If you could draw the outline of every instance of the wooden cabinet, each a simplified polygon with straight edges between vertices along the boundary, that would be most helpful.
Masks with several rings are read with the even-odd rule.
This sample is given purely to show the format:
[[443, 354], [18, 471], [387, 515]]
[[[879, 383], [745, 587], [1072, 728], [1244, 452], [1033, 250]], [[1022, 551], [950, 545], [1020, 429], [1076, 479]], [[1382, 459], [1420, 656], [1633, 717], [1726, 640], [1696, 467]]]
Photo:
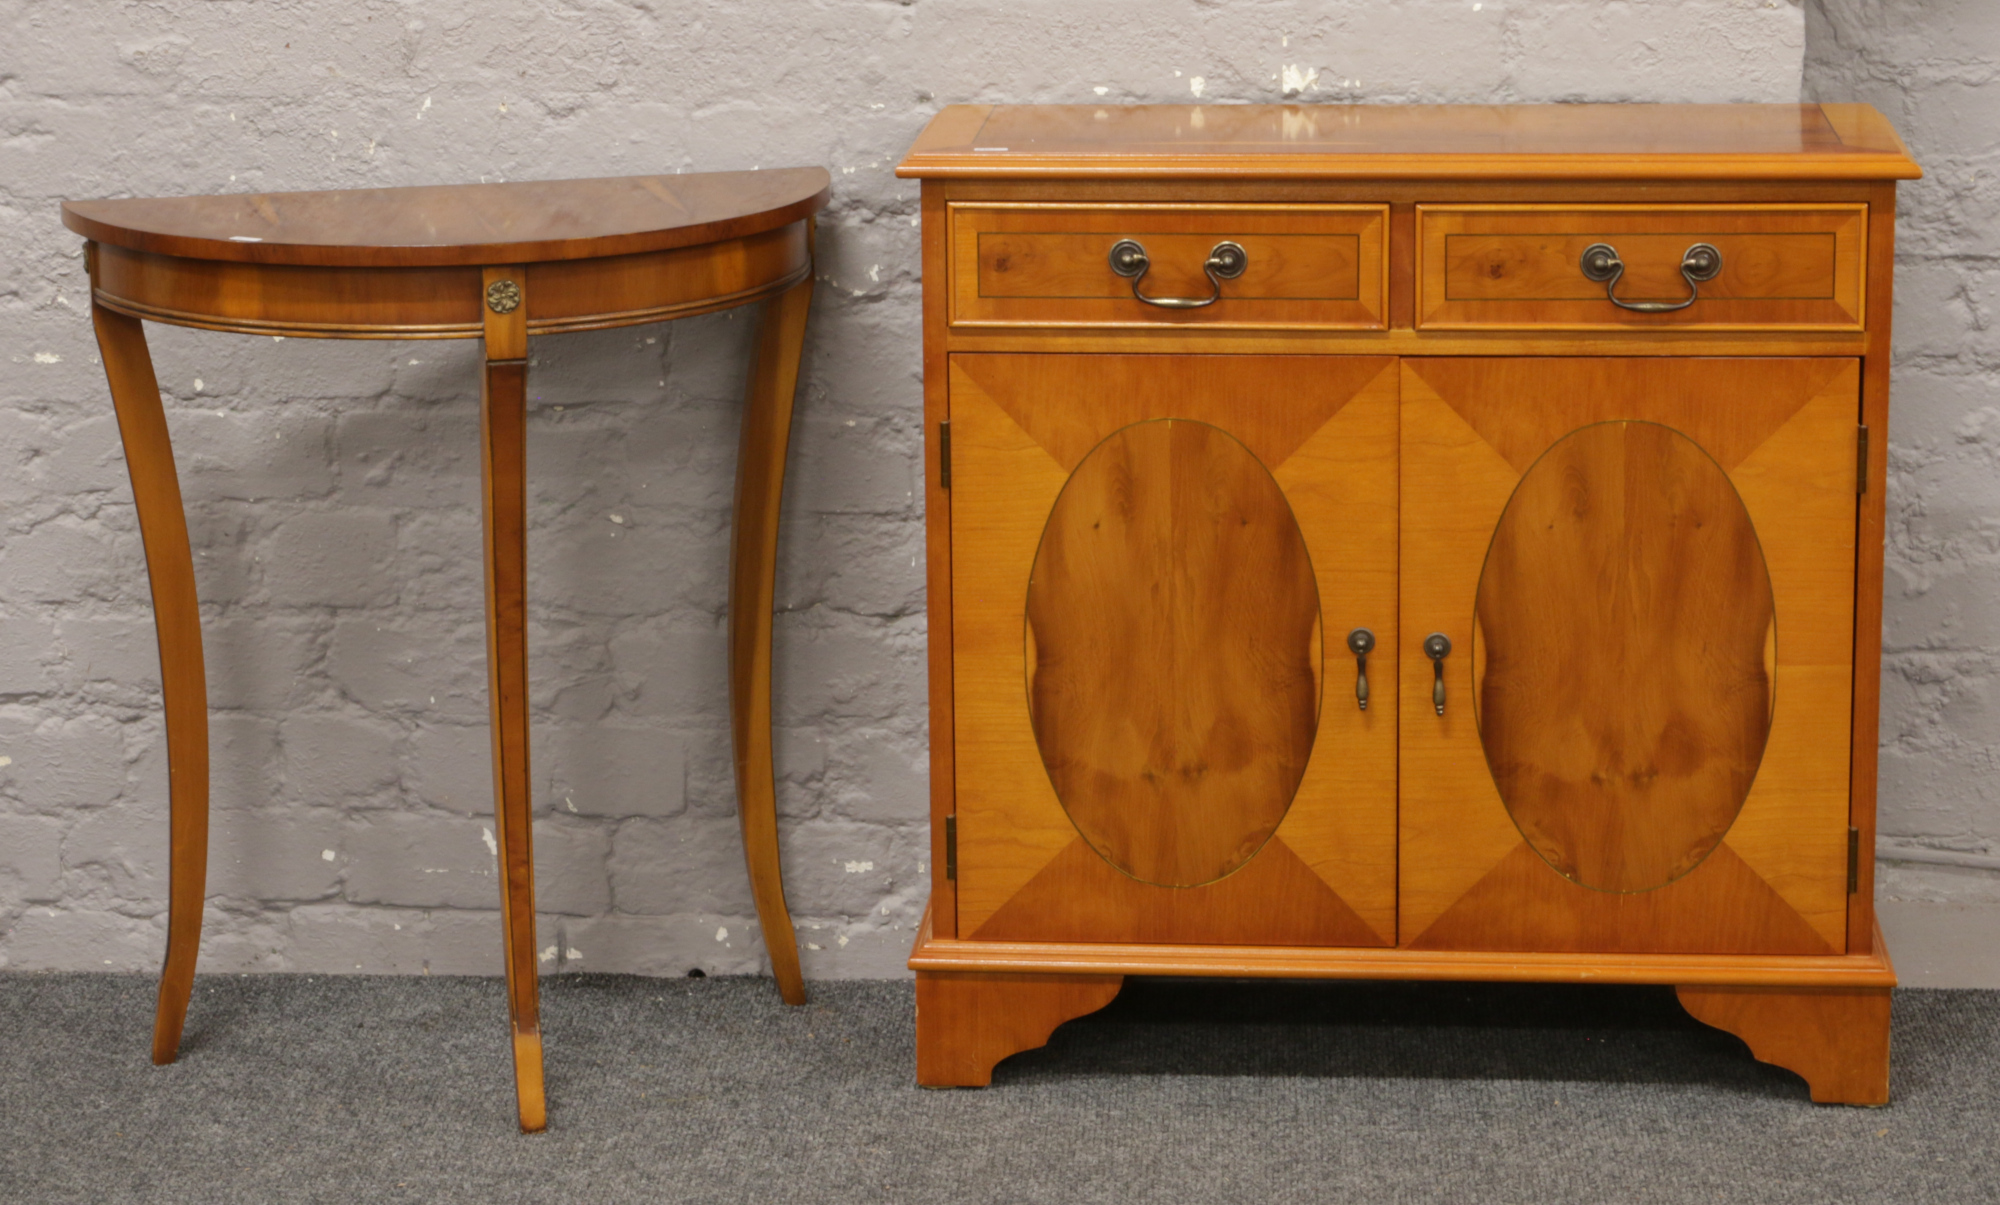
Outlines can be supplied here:
[[1881, 572], [1882, 480], [1895, 180], [1917, 174], [1886, 122], [1862, 106], [1319, 108], [947, 108], [899, 169], [923, 180], [934, 892], [917, 948], [919, 1081], [983, 1085], [997, 1061], [1110, 999], [1127, 974], [1603, 981], [1673, 984], [1692, 1013], [1806, 1077], [1817, 1100], [1886, 1101], [1889, 966], [1870, 908]]

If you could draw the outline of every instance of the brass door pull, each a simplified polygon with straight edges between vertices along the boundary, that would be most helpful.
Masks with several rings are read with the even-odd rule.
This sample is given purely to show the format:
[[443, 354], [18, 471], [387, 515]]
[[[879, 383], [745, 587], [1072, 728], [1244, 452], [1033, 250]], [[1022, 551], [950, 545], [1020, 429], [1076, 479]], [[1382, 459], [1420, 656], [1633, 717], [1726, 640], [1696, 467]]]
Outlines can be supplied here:
[[1422, 647], [1425, 654], [1433, 661], [1434, 672], [1433, 701], [1437, 716], [1445, 715], [1446, 699], [1446, 690], [1444, 678], [1443, 660], [1451, 651], [1451, 641], [1443, 633], [1433, 633], [1424, 640]]
[[1150, 258], [1142, 245], [1135, 240], [1123, 239], [1114, 244], [1109, 253], [1110, 268], [1120, 277], [1130, 278], [1133, 296], [1141, 302], [1162, 308], [1181, 309], [1202, 308], [1213, 304], [1221, 297], [1221, 281], [1240, 277], [1247, 267], [1247, 252], [1234, 241], [1223, 241], [1215, 245], [1202, 267], [1211, 285], [1211, 294], [1205, 298], [1149, 297], [1140, 292], [1140, 285], [1150, 266]]
[[1363, 626], [1352, 630], [1347, 636], [1347, 646], [1357, 659], [1357, 672], [1355, 695], [1359, 709], [1366, 712], [1369, 702], [1369, 685], [1367, 677], [1367, 655], [1375, 648], [1376, 640], [1373, 632]]
[[1620, 308], [1643, 313], [1660, 313], [1676, 311], [1692, 305], [1698, 298], [1698, 285], [1719, 275], [1722, 264], [1721, 253], [1712, 244], [1694, 243], [1684, 252], [1679, 269], [1690, 290], [1688, 298], [1680, 302], [1627, 302], [1616, 297], [1615, 289], [1626, 268], [1613, 246], [1597, 242], [1584, 250], [1580, 264], [1581, 273], [1591, 281], [1605, 283], [1607, 299]]

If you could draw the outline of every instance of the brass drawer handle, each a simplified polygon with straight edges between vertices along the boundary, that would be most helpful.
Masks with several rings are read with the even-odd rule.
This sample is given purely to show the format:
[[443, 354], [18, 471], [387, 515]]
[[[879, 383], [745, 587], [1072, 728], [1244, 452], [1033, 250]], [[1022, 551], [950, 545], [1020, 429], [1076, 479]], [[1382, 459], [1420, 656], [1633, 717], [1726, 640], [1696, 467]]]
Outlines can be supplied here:
[[1585, 248], [1579, 268], [1590, 281], [1605, 283], [1607, 298], [1615, 305], [1628, 310], [1645, 313], [1660, 313], [1676, 311], [1692, 305], [1698, 298], [1698, 284], [1712, 279], [1721, 271], [1722, 257], [1718, 249], [1707, 243], [1694, 243], [1684, 252], [1679, 268], [1691, 292], [1682, 302], [1627, 302], [1616, 297], [1615, 288], [1623, 274], [1625, 266], [1612, 245], [1597, 243]]
[[1451, 653], [1452, 646], [1448, 637], [1441, 633], [1434, 632], [1425, 638], [1422, 647], [1425, 655], [1433, 661], [1434, 669], [1433, 704], [1437, 715], [1444, 716], [1446, 708], [1446, 692], [1443, 659]]
[[1355, 694], [1359, 710], [1367, 711], [1369, 702], [1369, 685], [1367, 675], [1367, 657], [1376, 646], [1376, 639], [1372, 631], [1364, 627], [1351, 630], [1347, 638], [1347, 646], [1357, 659], [1357, 672]]
[[1139, 301], [1158, 307], [1176, 309], [1202, 308], [1213, 304], [1221, 297], [1221, 281], [1240, 277], [1247, 267], [1247, 252], [1237, 243], [1228, 240], [1216, 244], [1202, 267], [1211, 284], [1211, 294], [1205, 298], [1149, 297], [1140, 292], [1140, 284], [1150, 265], [1150, 260], [1143, 246], [1135, 240], [1123, 239], [1114, 244], [1109, 253], [1110, 268], [1119, 276], [1131, 279], [1133, 296]]

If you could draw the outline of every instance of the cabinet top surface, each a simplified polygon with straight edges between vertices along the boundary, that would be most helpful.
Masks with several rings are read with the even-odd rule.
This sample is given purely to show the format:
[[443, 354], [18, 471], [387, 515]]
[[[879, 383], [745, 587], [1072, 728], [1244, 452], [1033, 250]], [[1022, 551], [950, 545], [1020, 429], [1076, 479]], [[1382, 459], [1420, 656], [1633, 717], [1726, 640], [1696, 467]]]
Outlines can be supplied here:
[[1203, 179], [1249, 178], [1622, 179], [1910, 179], [1922, 175], [1888, 121], [1868, 105], [1347, 105], [949, 106], [932, 119], [896, 171], [905, 177]]
[[62, 207], [64, 225], [89, 239], [145, 252], [192, 258], [295, 265], [393, 267], [514, 264], [649, 252], [743, 237], [790, 224], [817, 211], [827, 199], [831, 178], [822, 167], [758, 171], [281, 193], [69, 201]]

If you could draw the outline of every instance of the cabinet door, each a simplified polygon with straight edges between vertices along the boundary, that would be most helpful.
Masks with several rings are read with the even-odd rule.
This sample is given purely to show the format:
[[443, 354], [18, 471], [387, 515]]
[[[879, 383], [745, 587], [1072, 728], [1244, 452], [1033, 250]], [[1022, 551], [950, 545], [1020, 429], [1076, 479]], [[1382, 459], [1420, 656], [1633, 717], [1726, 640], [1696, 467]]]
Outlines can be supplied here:
[[[1301, 945], [1388, 945], [1395, 935], [1396, 366], [1383, 357], [963, 354], [950, 357], [952, 621], [958, 936], [979, 939]], [[1373, 630], [1368, 708], [1360, 707], [1350, 630]]]
[[[1402, 364], [1404, 701], [1401, 714], [1401, 942], [1428, 949], [1789, 953], [1845, 950], [1859, 362], [1845, 359], [1406, 359]], [[1419, 648], [1433, 631], [1448, 636], [1442, 715], [1433, 704], [1435, 665]]]

